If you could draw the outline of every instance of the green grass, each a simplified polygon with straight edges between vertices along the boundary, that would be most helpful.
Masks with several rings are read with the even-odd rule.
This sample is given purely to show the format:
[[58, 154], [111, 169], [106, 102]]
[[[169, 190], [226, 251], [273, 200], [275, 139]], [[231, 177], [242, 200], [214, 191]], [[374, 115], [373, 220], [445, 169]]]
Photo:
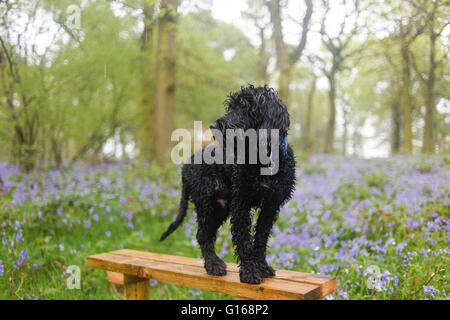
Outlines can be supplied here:
[[[169, 208], [174, 215], [176, 207], [176, 198], [168, 198], [153, 208], [157, 214], [152, 215], [136, 201], [137, 194], [131, 195], [129, 204], [124, 208], [117, 199], [103, 201], [101, 192], [84, 197], [67, 196], [43, 206], [30, 202], [19, 208], [13, 208], [1, 212], [1, 225], [14, 225], [14, 221], [25, 221], [24, 240], [11, 247], [9, 244], [14, 241], [17, 233], [10, 228], [2, 228], [6, 233], [7, 244], [2, 246], [1, 255], [4, 264], [20, 258], [20, 254], [23, 249], [27, 249], [27, 256], [24, 263], [18, 269], [5, 267], [4, 275], [0, 279], [0, 299], [122, 299], [123, 287], [106, 282], [106, 272], [85, 267], [85, 258], [89, 255], [125, 248], [168, 253], [193, 257], [200, 257], [200, 251], [197, 246], [193, 246], [188, 238], [184, 236], [182, 230], [172, 235], [171, 239], [159, 244], [158, 240], [164, 227], [171, 222], [172, 216], [162, 217], [159, 213]], [[200, 296], [196, 295], [197, 290], [164, 283], [153, 283], [151, 289], [152, 299], [184, 299], [188, 296], [192, 299], [217, 299], [230, 298], [225, 295], [206, 291]], [[67, 276], [63, 273], [71, 265], [79, 266], [81, 273], [81, 289], [67, 290]], [[91, 226], [87, 229], [84, 223], [89, 215], [89, 208], [95, 208], [94, 204], [102, 202], [112, 208], [110, 212], [97, 208], [98, 222], [91, 218]], [[133, 230], [127, 226], [127, 221], [122, 215], [124, 209], [133, 210], [133, 219], [136, 225]], [[64, 211], [61, 217], [57, 215], [58, 207]], [[40, 220], [36, 215], [37, 211], [43, 212]], [[106, 236], [106, 232], [111, 232], [110, 238]], [[0, 204], [9, 201], [6, 197]], [[59, 244], [65, 245], [63, 251]], [[108, 222], [111, 217], [116, 220]], [[191, 290], [194, 294], [188, 294]]]
[[[304, 166], [299, 179], [298, 193], [281, 213], [271, 241], [268, 256], [271, 264], [278, 268], [337, 275], [339, 290], [329, 297], [337, 299], [446, 299], [449, 291], [449, 204], [449, 168], [445, 162], [415, 159], [409, 162], [403, 159], [391, 159], [380, 168], [377, 161], [347, 160], [338, 163], [334, 158], [323, 158]], [[85, 267], [85, 259], [88, 255], [126, 248], [200, 258], [200, 250], [193, 240], [195, 233], [193, 207], [183, 226], [162, 243], [157, 240], [177, 213], [179, 175], [177, 169], [171, 167], [163, 172], [155, 168], [132, 165], [94, 167], [81, 167], [76, 165], [61, 172], [42, 172], [28, 176], [9, 172], [4, 181], [9, 181], [0, 196], [0, 299], [123, 299], [123, 287], [106, 282], [106, 272]], [[156, 282], [151, 284], [151, 299], [234, 299], [227, 295]], [[228, 222], [218, 234], [217, 251], [224, 253], [224, 261], [234, 262]], [[81, 289], [67, 289], [67, 267], [77, 265], [81, 272]], [[380, 270], [382, 288], [370, 287], [371, 265]], [[17, 262], [26, 249], [23, 262]]]

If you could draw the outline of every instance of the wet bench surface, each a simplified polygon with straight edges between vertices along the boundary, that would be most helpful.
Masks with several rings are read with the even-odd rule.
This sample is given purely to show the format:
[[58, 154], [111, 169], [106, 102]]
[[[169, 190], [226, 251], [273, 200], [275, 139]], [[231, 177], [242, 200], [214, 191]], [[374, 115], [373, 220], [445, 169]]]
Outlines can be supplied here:
[[248, 284], [240, 282], [238, 265], [231, 263], [227, 263], [227, 276], [212, 276], [207, 274], [203, 266], [204, 261], [200, 259], [125, 249], [86, 257], [86, 266], [106, 270], [110, 282], [125, 286], [125, 298], [131, 300], [145, 300], [150, 298], [150, 288], [149, 283], [150, 279], [179, 285], [228, 294], [241, 299], [276, 300], [287, 300], [320, 299], [336, 290], [336, 277], [283, 270], [277, 270], [274, 278], [266, 279], [260, 284]]

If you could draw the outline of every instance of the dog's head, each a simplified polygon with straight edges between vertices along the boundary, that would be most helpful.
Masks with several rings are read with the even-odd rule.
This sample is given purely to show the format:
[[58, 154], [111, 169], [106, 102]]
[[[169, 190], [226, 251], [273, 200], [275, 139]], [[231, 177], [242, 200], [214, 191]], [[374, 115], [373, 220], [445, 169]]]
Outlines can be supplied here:
[[225, 103], [227, 106], [227, 112], [220, 118], [213, 122], [210, 128], [220, 131], [225, 138], [227, 129], [241, 129], [245, 130], [253, 129], [257, 131], [261, 129], [265, 129], [269, 131], [272, 129], [279, 129], [280, 145], [287, 147], [286, 137], [290, 124], [290, 117], [285, 104], [278, 96], [273, 88], [267, 86], [257, 87], [250, 85], [246, 87], [241, 87], [241, 90], [229, 95]]

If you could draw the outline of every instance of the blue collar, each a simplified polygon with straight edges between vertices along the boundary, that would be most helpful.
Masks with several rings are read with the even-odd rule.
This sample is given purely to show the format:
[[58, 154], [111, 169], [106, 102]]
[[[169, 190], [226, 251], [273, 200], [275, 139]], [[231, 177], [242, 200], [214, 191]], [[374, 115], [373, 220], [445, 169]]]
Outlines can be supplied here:
[[288, 144], [287, 139], [287, 135], [285, 135], [283, 143], [281, 147], [282, 155], [285, 156], [286, 156], [287, 152]]

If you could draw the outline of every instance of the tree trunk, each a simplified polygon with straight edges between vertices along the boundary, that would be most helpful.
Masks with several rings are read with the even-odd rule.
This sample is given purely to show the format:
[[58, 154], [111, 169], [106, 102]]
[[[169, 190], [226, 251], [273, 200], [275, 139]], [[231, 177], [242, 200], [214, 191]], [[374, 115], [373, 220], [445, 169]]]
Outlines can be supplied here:
[[343, 121], [344, 119], [343, 127], [342, 146], [342, 154], [345, 156], [347, 153], [347, 148], [348, 134], [349, 114], [348, 116], [349, 113], [347, 109], [347, 106], [344, 105], [342, 111], [343, 109]]
[[289, 94], [290, 72], [289, 54], [288, 54], [286, 46], [283, 39], [282, 22], [281, 15], [280, 0], [272, 0], [270, 4], [270, 11], [271, 19], [273, 26], [273, 38], [275, 43], [275, 47], [277, 58], [277, 66], [279, 71], [278, 92], [280, 97], [286, 105], [289, 106]]
[[[29, 137], [25, 134], [23, 128], [18, 125], [15, 126], [15, 131], [14, 148], [16, 153], [15, 158], [18, 164], [21, 171], [28, 173], [34, 169], [35, 165], [35, 146], [33, 141], [33, 137], [31, 137], [31, 132]], [[30, 141], [27, 141], [27, 138], [30, 138]]]
[[353, 155], [357, 156], [361, 156], [362, 154], [362, 135], [358, 126], [355, 126], [355, 128], [352, 135], [353, 145]]
[[62, 163], [62, 151], [60, 145], [57, 141], [55, 137], [52, 137], [51, 140], [51, 148], [54, 162], [57, 168], [60, 168]]
[[329, 119], [326, 132], [325, 148], [324, 152], [329, 154], [334, 152], [334, 133], [335, 129], [336, 109], [336, 94], [335, 75], [333, 71], [328, 78], [330, 88], [329, 89]]
[[412, 153], [412, 113], [410, 91], [409, 87], [410, 85], [410, 59], [407, 45], [402, 44], [401, 50], [402, 62], [402, 83], [401, 98], [404, 116], [404, 128], [404, 153], [408, 154]]
[[291, 72], [293, 67], [289, 62], [289, 60], [285, 61], [282, 61], [280, 67], [279, 84], [279, 88], [278, 92], [281, 99], [285, 104], [289, 109], [290, 101], [290, 88], [289, 88], [291, 80]]
[[436, 63], [435, 60], [435, 52], [436, 38], [432, 30], [431, 32], [430, 37], [430, 43], [429, 72], [428, 77], [426, 83], [426, 98], [425, 104], [426, 108], [425, 119], [425, 123], [423, 139], [423, 144], [422, 151], [425, 153], [433, 153], [435, 149], [434, 141], [433, 136], [434, 116], [435, 102], [434, 96], [435, 74]]
[[393, 100], [391, 104], [391, 124], [392, 128], [391, 139], [391, 152], [392, 154], [396, 154], [400, 153], [401, 143], [401, 135], [402, 123], [400, 105], [398, 96], [396, 95]]
[[141, 39], [141, 61], [142, 65], [141, 70], [141, 106], [140, 110], [141, 114], [139, 135], [140, 147], [140, 157], [141, 161], [148, 161], [152, 159], [153, 155], [153, 151], [154, 134], [153, 130], [154, 116], [154, 76], [152, 60], [153, 20], [154, 6], [148, 4], [148, 1], [144, 1], [144, 30]]
[[277, 65], [279, 73], [279, 79], [278, 92], [280, 97], [289, 108], [290, 102], [290, 85], [292, 69], [300, 58], [306, 45], [307, 37], [313, 9], [313, 5], [312, 0], [304, 0], [307, 8], [303, 19], [301, 36], [298, 44], [290, 54], [288, 48], [283, 39], [283, 35], [280, 0], [272, 0], [267, 2], [269, 8], [271, 20], [273, 27], [273, 31], [272, 36], [274, 40], [277, 59]]
[[266, 45], [266, 39], [264, 33], [265, 28], [261, 28], [259, 29], [259, 33], [261, 44], [261, 45], [259, 49], [259, 58], [258, 73], [259, 79], [263, 84], [267, 84], [269, 79], [267, 78], [269, 78], [267, 70], [268, 60], [268, 55], [266, 51], [267, 50]]
[[167, 156], [171, 148], [171, 134], [173, 130], [173, 120], [175, 104], [175, 71], [176, 55], [175, 48], [176, 32], [177, 12], [178, 0], [163, 0], [161, 4], [161, 14], [158, 23], [159, 28], [158, 33], [158, 42], [156, 72], [155, 87], [155, 121], [154, 125], [155, 129], [155, 158], [160, 165], [168, 162]]
[[119, 131], [119, 135], [121, 151], [122, 160], [129, 160], [129, 158], [128, 154], [126, 150], [127, 141], [125, 131], [126, 130], [122, 129]]
[[316, 89], [317, 78], [315, 76], [312, 81], [311, 88], [308, 94], [307, 105], [307, 110], [306, 114], [304, 130], [303, 131], [303, 147], [306, 152], [310, 154], [312, 146], [311, 141], [311, 136], [312, 118], [312, 114], [314, 102], [314, 97]]

